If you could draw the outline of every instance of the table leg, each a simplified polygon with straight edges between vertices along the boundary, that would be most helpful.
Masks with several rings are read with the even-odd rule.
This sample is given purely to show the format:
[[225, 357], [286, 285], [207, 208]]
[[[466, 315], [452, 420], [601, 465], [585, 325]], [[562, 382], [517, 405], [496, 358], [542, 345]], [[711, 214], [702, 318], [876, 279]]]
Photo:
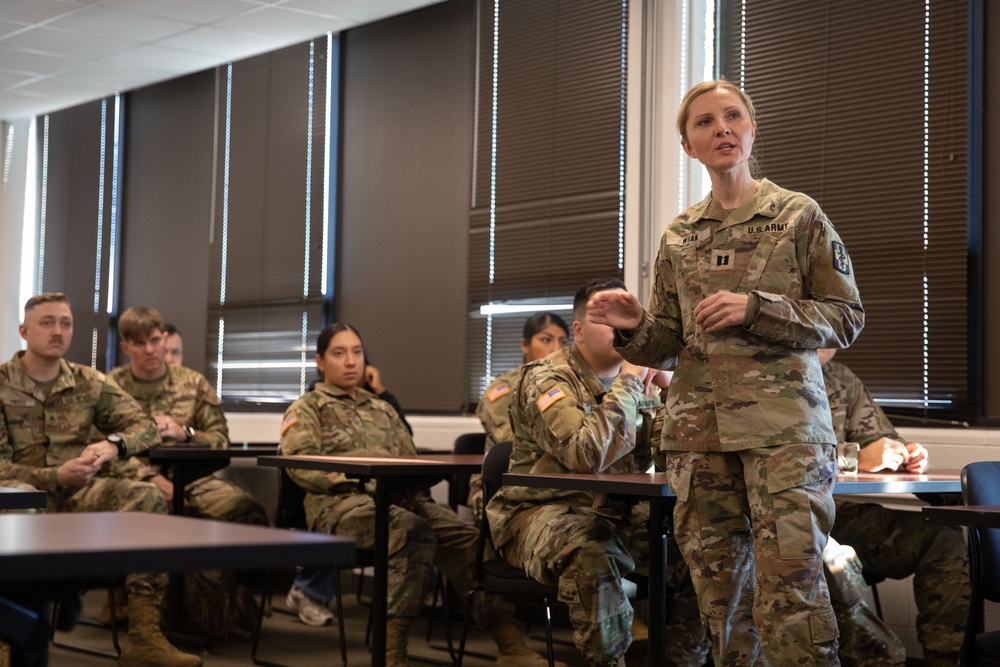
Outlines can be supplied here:
[[649, 667], [662, 667], [665, 663], [665, 644], [661, 635], [659, 640], [655, 639], [666, 625], [668, 598], [666, 575], [667, 569], [667, 537], [672, 528], [668, 515], [669, 500], [653, 498], [650, 503], [649, 528], [650, 539], [649, 596], [649, 616], [650, 640], [648, 644], [649, 657], [648, 661]]
[[375, 534], [374, 545], [372, 617], [372, 667], [384, 667], [386, 660], [387, 600], [388, 541], [389, 525], [389, 504], [387, 494], [387, 479], [377, 479], [375, 501]]

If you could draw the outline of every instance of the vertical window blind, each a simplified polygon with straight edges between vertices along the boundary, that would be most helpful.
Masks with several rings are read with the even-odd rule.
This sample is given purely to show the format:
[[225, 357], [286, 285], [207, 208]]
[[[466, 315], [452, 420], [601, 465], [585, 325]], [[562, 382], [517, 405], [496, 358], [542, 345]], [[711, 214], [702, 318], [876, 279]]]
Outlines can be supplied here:
[[927, 0], [920, 2], [721, 0], [717, 37], [722, 75], [745, 87], [758, 111], [757, 151], [761, 176], [815, 198], [841, 234], [851, 256], [866, 313], [866, 326], [857, 343], [837, 357], [851, 366], [887, 410], [902, 416], [959, 420], [969, 417], [967, 254], [968, 233], [968, 18], [965, 0]]
[[210, 253], [207, 357], [210, 370], [208, 375], [228, 407], [240, 402], [287, 403], [300, 395], [314, 377], [314, 343], [323, 325], [326, 247], [327, 37], [231, 64], [220, 78], [219, 151], [215, 221]]
[[475, 404], [491, 377], [518, 364], [522, 356], [518, 346], [523, 321], [530, 313], [482, 315], [479, 308], [493, 304], [536, 304], [540, 310], [553, 303], [567, 304], [580, 286], [594, 277], [623, 274], [625, 56], [627, 23], [627, 2], [606, 0], [534, 2], [530, 0], [481, 0], [478, 90], [472, 202], [469, 229], [469, 323], [467, 329], [468, 400]]

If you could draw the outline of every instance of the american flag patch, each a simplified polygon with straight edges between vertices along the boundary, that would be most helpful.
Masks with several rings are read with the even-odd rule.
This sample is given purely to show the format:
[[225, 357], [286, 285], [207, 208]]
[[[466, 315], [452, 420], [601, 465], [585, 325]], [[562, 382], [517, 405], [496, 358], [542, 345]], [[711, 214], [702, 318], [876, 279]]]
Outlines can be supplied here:
[[536, 400], [536, 405], [538, 409], [542, 413], [557, 401], [566, 397], [566, 395], [562, 389], [557, 386], [547, 392]]
[[283, 436], [289, 428], [297, 423], [298, 419], [296, 413], [292, 412], [287, 415], [282, 422], [281, 427], [280, 434]]
[[508, 384], [504, 383], [496, 386], [487, 393], [487, 398], [491, 403], [504, 396], [510, 393], [510, 388]]

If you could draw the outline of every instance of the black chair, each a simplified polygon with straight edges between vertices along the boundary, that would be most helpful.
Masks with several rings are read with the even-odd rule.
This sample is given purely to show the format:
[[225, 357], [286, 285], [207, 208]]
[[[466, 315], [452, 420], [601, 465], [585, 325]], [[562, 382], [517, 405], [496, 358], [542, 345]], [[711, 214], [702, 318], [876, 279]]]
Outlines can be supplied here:
[[[492, 540], [489, 523], [485, 518], [480, 523], [480, 532], [477, 547], [474, 574], [474, 586], [468, 594], [466, 610], [455, 667], [461, 667], [466, 645], [473, 596], [478, 592], [501, 595], [519, 601], [542, 602], [546, 609], [546, 639], [549, 667], [554, 667], [551, 613], [551, 607], [558, 598], [558, 586], [538, 582], [526, 575], [521, 569], [509, 566], [501, 559], [492, 555], [487, 558], [486, 549], [488, 544], [492, 553]], [[485, 455], [482, 470], [484, 506], [502, 485], [502, 476], [508, 470], [512, 447], [510, 440], [495, 444]]]
[[[972, 594], [966, 628], [966, 634], [961, 653], [961, 664], [971, 666], [1000, 666], [1000, 631], [984, 632], [984, 601], [1000, 602], [1000, 529], [969, 527], [968, 533], [971, 567]], [[1000, 505], [1000, 462], [996, 461], [970, 463], [961, 470], [961, 479], [963, 499], [966, 505]]]

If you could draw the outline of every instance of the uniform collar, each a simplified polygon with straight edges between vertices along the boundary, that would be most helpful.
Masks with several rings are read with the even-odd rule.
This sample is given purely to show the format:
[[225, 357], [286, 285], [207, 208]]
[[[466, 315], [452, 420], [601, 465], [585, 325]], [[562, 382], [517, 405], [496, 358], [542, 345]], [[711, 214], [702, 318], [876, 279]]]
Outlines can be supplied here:
[[354, 401], [355, 403], [360, 404], [370, 401], [375, 395], [361, 387], [357, 388], [356, 393], [356, 398], [352, 399], [349, 393], [338, 386], [322, 382], [318, 382], [314, 387], [314, 391], [342, 400]]
[[576, 346], [570, 346], [567, 358], [569, 365], [584, 382], [591, 394], [599, 399], [607, 391], [602, 383], [596, 374], [586, 361]]
[[[23, 357], [26, 351], [18, 351], [13, 356], [9, 365], [10, 370], [8, 378], [9, 385], [23, 393], [35, 395], [36, 386], [34, 382], [26, 372], [23, 365]], [[50, 396], [65, 389], [76, 387], [75, 377], [71, 365], [64, 359], [60, 359], [60, 369], [50, 392]], [[41, 400], [45, 399], [39, 395], [35, 396]]]
[[[760, 181], [760, 185], [753, 198], [733, 211], [719, 229], [743, 223], [758, 215], [770, 218], [777, 216], [781, 200], [781, 189], [772, 182], [765, 178]], [[691, 217], [696, 220], [704, 219], [713, 200], [713, 195], [711, 191], [704, 199], [692, 208]]]

